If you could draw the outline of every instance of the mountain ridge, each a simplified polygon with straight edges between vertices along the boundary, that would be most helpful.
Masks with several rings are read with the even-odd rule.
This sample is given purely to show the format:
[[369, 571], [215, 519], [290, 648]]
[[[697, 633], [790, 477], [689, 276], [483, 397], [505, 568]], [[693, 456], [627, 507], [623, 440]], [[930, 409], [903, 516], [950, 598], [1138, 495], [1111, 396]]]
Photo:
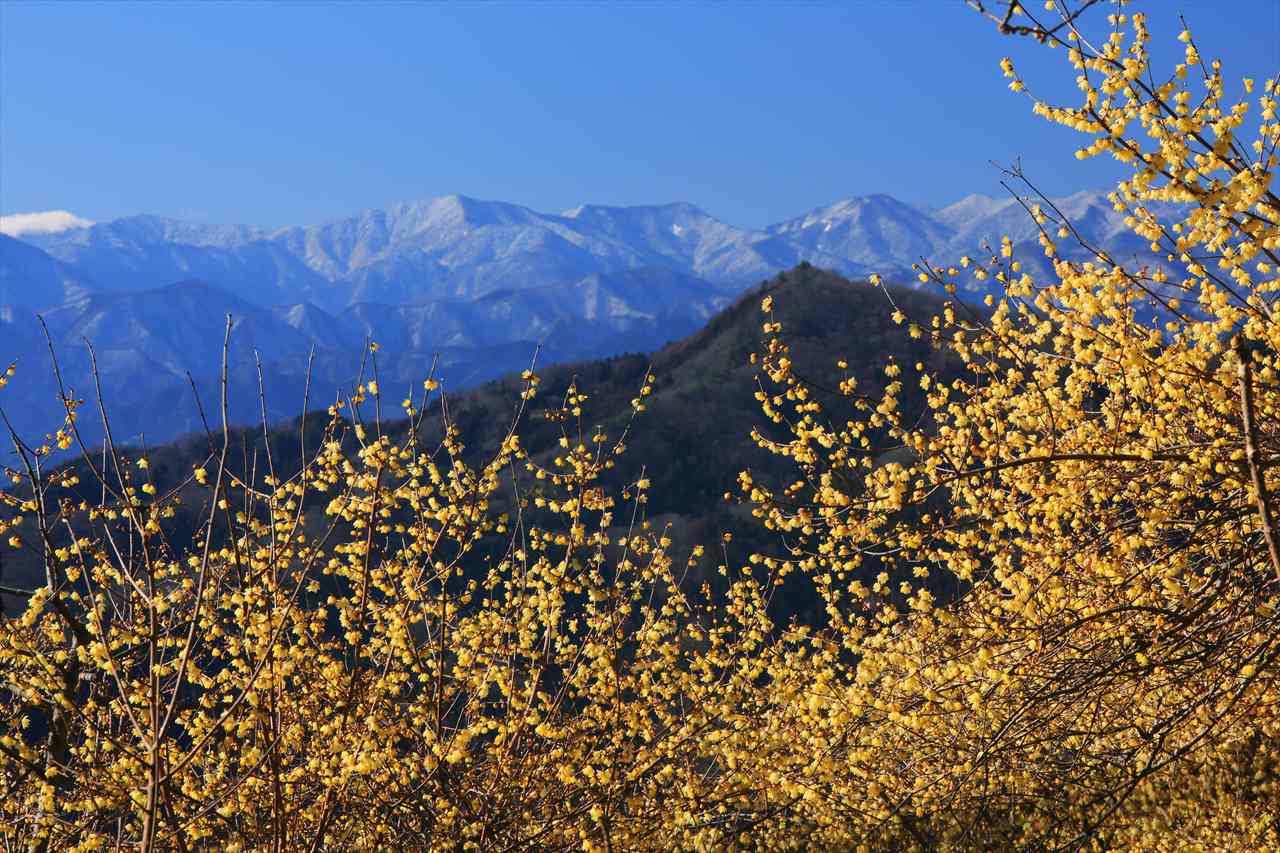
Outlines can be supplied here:
[[[733, 225], [688, 202], [627, 206], [583, 204], [560, 213], [543, 213], [522, 205], [456, 194], [399, 203], [316, 224], [267, 229], [241, 225], [209, 225], [143, 215], [24, 236], [24, 240], [104, 289], [143, 289], [187, 278], [202, 278], [263, 306], [309, 301], [330, 310], [365, 301], [398, 302], [445, 298], [474, 299], [491, 290], [540, 286], [648, 267], [670, 267], [732, 292], [804, 261], [848, 275], [878, 274], [907, 281], [911, 264], [921, 257], [953, 253], [967, 241], [1010, 233], [1016, 242], [1034, 238], [1034, 225], [1016, 200], [972, 195], [934, 212], [880, 193], [841, 199], [759, 229]], [[1123, 224], [1101, 191], [1088, 190], [1056, 201], [1067, 211], [1086, 218], [1106, 240], [1118, 236]]]

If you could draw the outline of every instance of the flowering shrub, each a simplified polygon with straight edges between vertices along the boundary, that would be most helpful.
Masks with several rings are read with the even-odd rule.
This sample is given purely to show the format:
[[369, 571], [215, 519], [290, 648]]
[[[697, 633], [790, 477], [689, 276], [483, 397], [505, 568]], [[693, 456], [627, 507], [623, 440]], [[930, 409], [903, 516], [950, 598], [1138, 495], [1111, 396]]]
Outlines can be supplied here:
[[[643, 519], [649, 478], [605, 487], [633, 424], [611, 435], [589, 425], [585, 388], [534, 412], [539, 378], [527, 372], [505, 437], [478, 463], [444, 404], [438, 441], [423, 428], [435, 380], [402, 404], [409, 428], [384, 429], [377, 377], [334, 408], [318, 443], [302, 425], [296, 464], [272, 453], [233, 467], [228, 427], [178, 486], [157, 488], [146, 455], [79, 442], [80, 402], [67, 396], [67, 420], [42, 448], [13, 439], [19, 460], [0, 523], [10, 548], [38, 559], [44, 585], [2, 592], [22, 605], [0, 625], [0, 833], [9, 847], [56, 850], [318, 849], [1266, 849], [1280, 846], [1279, 685], [1280, 324], [1280, 201], [1271, 188], [1280, 136], [1275, 79], [1241, 84], [1257, 100], [1229, 103], [1227, 78], [1184, 31], [1186, 58], [1163, 83], [1148, 64], [1146, 19], [1118, 8], [1108, 40], [1094, 46], [1077, 26], [1080, 6], [1047, 3], [1045, 14], [972, 3], [1006, 31], [1056, 45], [1080, 75], [1080, 106], [1034, 105], [1037, 113], [1085, 133], [1081, 157], [1109, 153], [1133, 170], [1110, 197], [1157, 259], [1136, 270], [1102, 254], [1067, 261], [1058, 246], [1079, 236], [1047, 199], [1024, 198], [1055, 276], [1034, 281], [1009, 240], [948, 266], [920, 263], [921, 280], [950, 293], [977, 280], [994, 286], [986, 311], [953, 303], [932, 318], [887, 314], [964, 363], [960, 380], [889, 362], [882, 388], [867, 394], [853, 378], [821, 393], [797, 373], [766, 297], [757, 394], [770, 429], [758, 432], [760, 446], [791, 461], [796, 477], [780, 484], [744, 471], [739, 495], [762, 525], [783, 535], [785, 554], [720, 565], [723, 593], [685, 582], [703, 547], [681, 556]], [[820, 624], [774, 624], [767, 606], [779, 583], [802, 573], [826, 606]], [[529, 453], [520, 434], [530, 416], [557, 424], [560, 448], [550, 460]], [[191, 536], [176, 537], [173, 519], [195, 504], [203, 515]], [[80, 467], [50, 468], [54, 448], [83, 450]], [[906, 382], [924, 391], [924, 413], [903, 414]], [[631, 406], [642, 413], [654, 381], [648, 373]], [[1006, 60], [1015, 92], [1029, 88]]]

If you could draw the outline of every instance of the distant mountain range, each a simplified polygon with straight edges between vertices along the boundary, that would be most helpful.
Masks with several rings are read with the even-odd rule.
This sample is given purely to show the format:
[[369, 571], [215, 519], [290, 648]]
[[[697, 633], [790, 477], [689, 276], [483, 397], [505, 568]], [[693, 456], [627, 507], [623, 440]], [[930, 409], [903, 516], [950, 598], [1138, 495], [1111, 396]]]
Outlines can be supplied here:
[[[380, 374], [396, 386], [420, 379], [434, 359], [451, 387], [469, 386], [528, 365], [536, 348], [542, 363], [649, 350], [693, 332], [748, 286], [804, 262], [856, 279], [874, 272], [908, 282], [910, 264], [924, 256], [948, 261], [1006, 233], [1018, 243], [1035, 240], [1036, 228], [1016, 200], [971, 196], [941, 210], [928, 210], [882, 195], [850, 198], [762, 229], [732, 226], [687, 203], [634, 207], [581, 206], [558, 214], [455, 195], [364, 212], [332, 223], [269, 230], [239, 225], [213, 226], [143, 215], [90, 225], [65, 212], [18, 238], [0, 234], [0, 367], [16, 358], [23, 372], [0, 396], [0, 404], [20, 430], [32, 435], [58, 417], [45, 343], [33, 315], [44, 314], [69, 383], [82, 397], [90, 388], [84, 338], [95, 345], [118, 439], [164, 440], [197, 426], [187, 374], [208, 392], [214, 385], [226, 313], [235, 317], [233, 418], [241, 422], [259, 418], [253, 350], [259, 351], [276, 417], [296, 414], [309, 353], [315, 352], [313, 399], [329, 397], [357, 376], [366, 339], [380, 342]], [[1057, 203], [1092, 240], [1122, 258], [1145, 252], [1101, 192], [1081, 192]], [[1023, 254], [1031, 267], [1044, 262], [1038, 247]]]

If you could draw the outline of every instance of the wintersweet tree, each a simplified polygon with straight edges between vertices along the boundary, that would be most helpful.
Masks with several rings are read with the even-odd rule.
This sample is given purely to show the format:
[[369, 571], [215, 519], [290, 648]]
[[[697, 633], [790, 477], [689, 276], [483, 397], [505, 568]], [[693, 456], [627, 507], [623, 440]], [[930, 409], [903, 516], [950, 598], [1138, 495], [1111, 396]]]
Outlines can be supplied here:
[[[10, 846], [37, 849], [616, 849], [699, 846], [732, 833], [757, 792], [716, 771], [725, 742], [759, 726], [769, 697], [759, 683], [769, 633], [763, 585], [742, 578], [718, 601], [680, 583], [702, 550], [675, 560], [665, 539], [643, 519], [646, 477], [611, 495], [597, 480], [624, 450], [628, 431], [610, 437], [583, 422], [586, 395], [575, 387], [535, 413], [559, 426], [561, 448], [552, 459], [534, 459], [517, 438], [539, 381], [529, 373], [505, 438], [481, 464], [467, 463], [462, 438], [445, 405], [428, 405], [437, 383], [429, 378], [419, 399], [403, 401], [409, 425], [392, 436], [381, 419], [377, 378], [334, 407], [318, 442], [303, 424], [298, 460], [280, 459], [268, 434], [248, 463], [234, 467], [224, 399], [222, 434], [209, 436], [209, 456], [175, 488], [156, 489], [148, 459], [108, 444], [101, 456], [85, 451], [81, 468], [41, 469], [55, 445], [77, 446], [80, 402], [67, 398], [67, 422], [45, 447], [29, 447], [14, 436], [20, 460], [5, 522], [11, 547], [38, 555], [47, 582], [36, 590], [5, 589], [25, 599], [25, 612], [0, 624], [0, 668], [7, 712], [0, 724], [0, 834]], [[185, 502], [204, 507], [205, 517], [188, 548], [171, 545], [169, 523]], [[640, 412], [651, 387], [649, 376], [632, 405]]]
[[[837, 746], [828, 761], [800, 769], [789, 781], [822, 792], [814, 814], [837, 808], [849, 840], [890, 847], [1020, 848], [1273, 849], [1280, 844], [1280, 683], [1280, 601], [1280, 374], [1280, 204], [1272, 185], [1280, 136], [1276, 80], [1230, 80], [1184, 29], [1185, 60], [1166, 75], [1151, 66], [1146, 17], [1117, 8], [1101, 41], [1087, 38], [1078, 6], [1049, 2], [1040, 18], [1013, 4], [974, 5], [1008, 33], [1036, 38], [1072, 65], [1083, 97], [1077, 106], [1039, 101], [1009, 59], [1001, 67], [1038, 114], [1085, 134], [1079, 158], [1110, 155], [1132, 171], [1108, 198], [1152, 251], [1151, 263], [1138, 267], [1091, 248], [1064, 215], [1026, 181], [1020, 194], [1054, 276], [1033, 279], [1010, 239], [952, 264], [920, 262], [919, 279], [951, 293], [989, 285], [986, 311], [955, 304], [935, 318], [894, 317], [965, 360], [968, 376], [945, 384], [909, 365], [887, 364], [888, 391], [872, 400], [847, 383], [848, 414], [825, 407], [792, 371], [777, 323], [761, 359], [766, 414], [791, 427], [791, 440], [763, 445], [796, 461], [802, 478], [774, 489], [744, 478], [744, 493], [765, 523], [794, 537], [793, 565], [813, 574], [829, 606], [829, 643], [841, 646], [850, 674], [815, 696], [821, 708], [789, 732], [809, 732], [812, 756]], [[907, 422], [900, 413], [901, 390], [908, 381], [928, 390], [927, 417]], [[967, 590], [954, 606], [940, 607], [931, 590], [948, 577]]]

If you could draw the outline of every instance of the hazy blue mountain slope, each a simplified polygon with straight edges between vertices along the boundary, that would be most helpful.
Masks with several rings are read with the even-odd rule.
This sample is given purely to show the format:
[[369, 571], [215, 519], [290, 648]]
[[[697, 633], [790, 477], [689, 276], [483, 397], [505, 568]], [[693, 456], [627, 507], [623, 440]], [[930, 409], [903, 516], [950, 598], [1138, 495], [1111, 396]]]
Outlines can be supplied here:
[[359, 303], [343, 313], [341, 318], [364, 334], [403, 351], [425, 352], [432, 347], [493, 347], [517, 340], [537, 343], [557, 352], [583, 357], [604, 351], [654, 347], [697, 328], [728, 300], [695, 278], [661, 269], [632, 271], [607, 276], [596, 274], [562, 285], [499, 291], [471, 301], [443, 300], [409, 304]]
[[43, 310], [86, 295], [94, 288], [90, 280], [84, 272], [71, 265], [56, 259], [40, 249], [15, 238], [0, 233], [0, 306], [9, 305], [35, 310]]
[[255, 304], [268, 305], [314, 297], [323, 299], [328, 296], [328, 282], [283, 247], [264, 239], [261, 231], [241, 226], [207, 226], [141, 215], [54, 234], [31, 235], [28, 240], [60, 260], [83, 270], [104, 290], [129, 291], [151, 289], [187, 279], [206, 280]]
[[[164, 440], [194, 425], [188, 375], [206, 379], [218, 375], [227, 314], [234, 317], [229, 369], [238, 387], [256, 388], [255, 350], [271, 372], [286, 366], [296, 374], [314, 339], [271, 313], [205, 283], [191, 281], [146, 291], [95, 293], [69, 302], [44, 314], [65, 384], [71, 396], [92, 401], [96, 398], [90, 353], [85, 342], [91, 342], [114, 428], [123, 438], [146, 433], [150, 440]], [[31, 311], [0, 312], [0, 362], [18, 361], [19, 371], [13, 383], [0, 394], [0, 404], [23, 435], [34, 438], [58, 426], [61, 418], [47, 344]], [[91, 437], [100, 435], [99, 417], [92, 413], [81, 418], [81, 426]], [[256, 395], [246, 394], [236, 419], [253, 419]]]
[[[122, 437], [144, 434], [157, 441], [193, 428], [189, 374], [203, 387], [212, 388], [219, 369], [226, 316], [234, 318], [229, 370], [237, 393], [233, 415], [237, 422], [257, 420], [256, 358], [281, 387], [301, 386], [313, 353], [312, 384], [317, 399], [331, 400], [337, 391], [355, 384], [367, 340], [379, 342], [381, 374], [390, 380], [420, 380], [433, 362], [450, 386], [460, 388], [528, 367], [537, 351], [540, 364], [655, 348], [698, 329], [726, 300], [702, 281], [665, 270], [628, 272], [615, 277], [589, 276], [562, 286], [498, 292], [474, 301], [441, 300], [395, 305], [363, 302], [334, 315], [310, 303], [262, 308], [204, 282], [189, 281], [147, 291], [93, 293], [46, 312], [46, 317], [66, 382], [78, 397], [92, 396], [91, 363], [85, 341], [92, 341], [115, 428]], [[47, 347], [31, 310], [0, 308], [0, 362], [18, 361], [22, 372], [0, 401], [24, 435], [39, 435], [60, 419]], [[292, 401], [279, 414], [291, 414], [300, 401]], [[96, 417], [84, 427], [96, 433]]]

